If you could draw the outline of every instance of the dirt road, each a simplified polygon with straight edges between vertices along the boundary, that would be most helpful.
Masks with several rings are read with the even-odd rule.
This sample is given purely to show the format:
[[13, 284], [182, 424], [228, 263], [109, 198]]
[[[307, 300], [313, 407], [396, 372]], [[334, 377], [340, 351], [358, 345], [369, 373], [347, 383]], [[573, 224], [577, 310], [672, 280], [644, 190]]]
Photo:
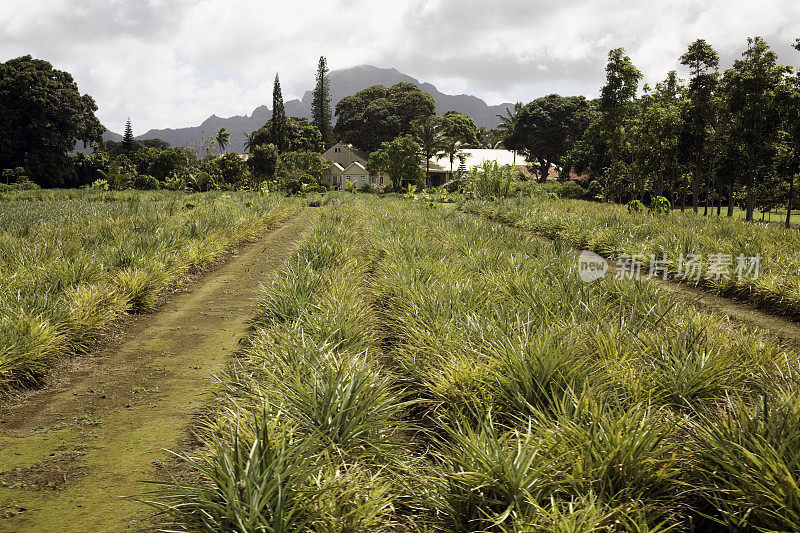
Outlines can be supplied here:
[[[737, 300], [714, 294], [701, 288], [679, 282], [675, 280], [664, 280], [657, 278], [649, 278], [642, 276], [645, 282], [653, 284], [665, 291], [676, 294], [695, 307], [706, 309], [718, 315], [729, 318], [735, 324], [741, 324], [753, 329], [794, 348], [800, 348], [800, 323], [779, 315], [768, 313], [747, 302]], [[477, 215], [459, 212], [460, 216], [465, 216], [475, 220], [480, 220], [510, 229], [519, 234], [549, 244], [554, 244], [553, 240], [542, 235]], [[609, 262], [609, 275], [613, 275], [614, 267], [613, 262]], [[574, 248], [576, 256], [584, 250]]]
[[163, 307], [151, 314], [136, 317], [122, 329], [121, 337], [95, 353], [63, 361], [52, 373], [51, 383], [41, 389], [25, 393], [0, 410], [0, 531], [120, 531], [141, 528], [150, 515], [147, 506], [130, 499], [149, 488], [140, 481], [154, 478], [157, 465], [168, 458], [165, 448], [175, 449], [204, 400], [214, 373], [220, 369], [246, 332], [248, 319], [252, 317], [259, 284], [289, 256], [314, 218], [313, 210], [307, 209], [254, 244], [246, 245], [215, 270], [186, 287], [185, 291], [169, 297]]

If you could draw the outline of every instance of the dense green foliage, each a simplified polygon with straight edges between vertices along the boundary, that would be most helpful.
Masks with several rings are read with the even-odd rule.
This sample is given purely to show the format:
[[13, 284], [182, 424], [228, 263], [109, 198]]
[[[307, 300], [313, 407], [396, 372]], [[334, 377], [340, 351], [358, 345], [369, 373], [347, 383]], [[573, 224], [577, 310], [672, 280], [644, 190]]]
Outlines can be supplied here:
[[594, 115], [592, 105], [583, 97], [564, 97], [554, 94], [537, 99], [526, 105], [516, 114], [504, 142], [507, 148], [516, 150], [526, 156], [529, 161], [535, 161], [539, 164], [540, 182], [547, 179], [551, 165], [561, 166], [561, 160], [575, 144], [588, 126]]
[[335, 130], [344, 142], [351, 143], [361, 149], [371, 151], [378, 149], [383, 142], [390, 141], [402, 134], [409, 134], [413, 132], [413, 123], [435, 115], [435, 103], [432, 97], [411, 83], [399, 83], [391, 87], [373, 86], [344, 98], [336, 105], [335, 114], [337, 118]]
[[284, 117], [280, 130], [283, 137], [283, 149], [279, 144], [279, 130], [273, 117], [261, 128], [253, 132], [250, 136], [248, 145], [251, 151], [257, 146], [265, 144], [274, 144], [281, 152], [301, 151], [310, 150], [321, 151], [322, 145], [322, 137], [319, 129], [305, 118], [291, 117]]
[[279, 151], [284, 151], [288, 149], [286, 126], [286, 117], [280, 82], [278, 73], [276, 73], [273, 89], [273, 99], [272, 116], [270, 120], [272, 121], [271, 138], [268, 142], [275, 144]]
[[[276, 225], [299, 207], [294, 201], [243, 193], [188, 195], [181, 193], [104, 192], [67, 190], [53, 191], [33, 191], [0, 193], [0, 388], [39, 382], [56, 356], [81, 350], [106, 330], [120, 314], [149, 310], [166, 287], [181, 282], [190, 271], [206, 267], [229, 247]], [[156, 179], [138, 175], [137, 180]]]
[[517, 232], [415, 201], [336, 194], [298, 253], [266, 287], [249, 348], [228, 372], [199, 456], [185, 458], [202, 479], [189, 483], [166, 483], [156, 495], [180, 527], [194, 530], [437, 531], [706, 531], [726, 528], [792, 530], [800, 510], [797, 504], [797, 356], [754, 332], [707, 313], [651, 285], [607, 278], [590, 285], [579, 281], [572, 250], [529, 239]]
[[383, 142], [379, 148], [370, 154], [367, 167], [372, 174], [384, 174], [390, 179], [395, 190], [401, 189], [407, 184], [421, 184], [425, 177], [424, 173], [420, 168], [420, 158], [421, 148], [410, 135], [402, 135], [389, 142]]
[[[638, 200], [648, 203], [651, 196], [665, 196], [675, 205], [685, 209], [689, 198], [695, 213], [704, 202], [704, 215], [716, 205], [718, 213], [726, 202], [728, 216], [732, 216], [736, 206], [744, 207], [747, 220], [752, 220], [754, 209], [771, 210], [779, 206], [786, 208], [786, 225], [789, 226], [797, 182], [800, 177], [800, 159], [796, 155], [798, 132], [796, 119], [800, 114], [800, 76], [790, 67], [778, 65], [777, 56], [761, 38], [748, 38], [746, 51], [720, 77], [718, 53], [703, 39], [696, 40], [680, 58], [680, 63], [690, 69], [690, 79], [686, 87], [673, 71], [654, 89], [645, 85], [642, 97], [636, 97], [640, 75], [622, 49], [611, 50], [607, 67], [607, 81], [597, 105], [599, 113], [564, 159], [563, 176], [572, 171], [587, 174], [602, 185], [604, 198], [622, 202]], [[511, 130], [517, 117], [507, 117], [506, 132]]]
[[478, 128], [473, 119], [463, 114], [453, 111], [448, 111], [441, 119], [443, 137], [459, 140], [465, 147], [479, 147], [480, 143], [478, 136]]
[[81, 141], [85, 144], [100, 141], [104, 129], [94, 114], [98, 107], [89, 95], [81, 95], [70, 73], [53, 69], [50, 63], [24, 56], [0, 64], [0, 170], [24, 168], [27, 176], [40, 185], [46, 187], [75, 185], [75, 176], [68, 153], [74, 149], [76, 141]]
[[320, 57], [316, 79], [315, 88], [312, 97], [312, 123], [319, 130], [321, 137], [323, 149], [331, 144], [332, 138], [332, 120], [330, 90], [330, 83], [328, 77], [328, 69], [325, 57]]
[[[757, 224], [724, 217], [705, 218], [678, 212], [653, 216], [653, 212], [663, 211], [656, 200], [653, 210], [646, 211], [640, 201], [632, 210], [620, 205], [570, 200], [546, 201], [539, 198], [527, 199], [518, 198], [503, 202], [489, 202], [478, 200], [464, 204], [462, 209], [583, 248], [587, 248], [606, 256], [615, 257], [624, 254], [641, 257], [645, 274], [653, 258], [660, 260], [665, 255], [675, 263], [681, 255], [700, 254], [707, 259], [712, 254], [724, 254], [731, 257], [732, 269], [741, 253], [747, 257], [761, 256], [757, 280], [746, 277], [739, 281], [733, 276], [717, 279], [709, 273], [706, 263], [700, 283], [715, 292], [748, 300], [766, 309], [800, 317], [800, 234], [796, 230], [777, 227], [772, 224]], [[678, 265], [672, 264], [669, 271], [675, 275]]]

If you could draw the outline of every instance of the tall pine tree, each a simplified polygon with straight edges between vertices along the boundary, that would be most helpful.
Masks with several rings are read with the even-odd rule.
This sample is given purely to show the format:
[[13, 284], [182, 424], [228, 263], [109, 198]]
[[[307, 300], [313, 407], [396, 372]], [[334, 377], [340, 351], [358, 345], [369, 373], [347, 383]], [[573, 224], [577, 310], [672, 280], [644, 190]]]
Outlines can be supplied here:
[[132, 130], [131, 121], [129, 116], [126, 123], [124, 134], [121, 143], [122, 153], [129, 156], [135, 151], [135, 142]]
[[634, 109], [634, 101], [642, 74], [633, 64], [622, 47], [609, 51], [606, 69], [607, 84], [602, 88], [599, 108], [603, 125], [608, 137], [608, 153], [610, 165], [605, 182], [605, 195], [607, 199], [613, 199], [618, 194], [625, 169], [625, 163], [623, 159], [624, 143], [624, 126], [627, 119]]
[[286, 118], [284, 105], [278, 73], [276, 73], [273, 92], [273, 112], [272, 116], [273, 130], [275, 132], [276, 146], [282, 153], [286, 148]]
[[328, 70], [326, 57], [320, 56], [316, 80], [316, 85], [313, 93], [312, 112], [312, 123], [317, 126], [321, 134], [323, 142], [323, 150], [327, 147], [331, 140], [331, 128], [332, 117], [330, 103], [330, 90], [329, 81], [327, 76]]
[[698, 213], [700, 189], [704, 187], [708, 189], [705, 168], [708, 163], [709, 138], [711, 137], [711, 126], [714, 121], [714, 93], [717, 83], [717, 70], [719, 63], [718, 53], [703, 39], [698, 39], [688, 47], [688, 51], [680, 57], [681, 64], [690, 68], [691, 77], [688, 90], [689, 104], [686, 108], [685, 122], [686, 126], [682, 142], [683, 148], [691, 160], [692, 170], [692, 203], [694, 212]]

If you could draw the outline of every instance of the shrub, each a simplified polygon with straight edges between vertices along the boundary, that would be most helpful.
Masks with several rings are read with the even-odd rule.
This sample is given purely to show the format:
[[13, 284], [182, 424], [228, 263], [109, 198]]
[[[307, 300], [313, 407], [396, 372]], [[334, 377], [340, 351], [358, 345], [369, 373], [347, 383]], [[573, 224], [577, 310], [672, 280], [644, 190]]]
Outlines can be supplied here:
[[645, 206], [641, 201], [637, 200], [631, 200], [626, 206], [629, 213], [640, 213], [645, 211]]
[[589, 184], [587, 192], [593, 198], [602, 197], [602, 185], [596, 180], [592, 180]]
[[15, 183], [7, 184], [0, 184], [0, 192], [14, 191], [25, 190], [35, 190], [41, 188], [37, 184], [31, 181], [27, 178], [24, 179]]
[[774, 395], [752, 402], [739, 398], [730, 398], [720, 412], [711, 414], [699, 413], [699, 419], [692, 425], [695, 438], [694, 450], [702, 479], [703, 494], [712, 505], [721, 512], [723, 522], [736, 530], [781, 531], [795, 530], [800, 520], [800, 405], [795, 396]]
[[108, 191], [109, 189], [109, 184], [107, 180], [103, 179], [97, 179], [99, 180], [95, 180], [91, 185], [91, 188], [97, 190], [104, 191]]
[[313, 185], [314, 179], [310, 176], [304, 175], [298, 178], [282, 178], [279, 182], [280, 187], [287, 196], [304, 196]]
[[213, 165], [216, 167], [215, 170], [219, 177], [219, 182], [229, 188], [240, 188], [247, 177], [249, 173], [249, 168], [247, 163], [240, 158], [238, 154], [232, 153], [227, 153], [222, 156], [213, 160]]
[[209, 453], [197, 458], [177, 456], [203, 480], [193, 483], [161, 483], [163, 489], [152, 493], [164, 501], [154, 505], [196, 531], [302, 531], [309, 520], [303, 511], [307, 506], [306, 497], [297, 489], [306, 484], [311, 474], [306, 445], [281, 428], [265, 413], [252, 423], [252, 429], [239, 424], [227, 430], [226, 435], [213, 437], [205, 443]]
[[587, 189], [581, 186], [579, 182], [572, 180], [568, 181], [544, 183], [545, 184], [537, 183], [535, 184], [536, 190], [541, 190], [549, 194], [548, 195], [554, 194], [559, 198], [563, 198], [582, 199], [587, 197]]
[[187, 186], [191, 189], [200, 192], [204, 192], [218, 189], [217, 183], [213, 176], [209, 173], [204, 171], [200, 171], [191, 175], [187, 181]]
[[182, 190], [186, 188], [186, 182], [184, 178], [176, 174], [172, 174], [166, 178], [163, 184], [163, 188], [167, 190], [174, 191]]
[[663, 214], [667, 214], [671, 212], [671, 205], [668, 199], [662, 196], [657, 196], [653, 198], [649, 207], [649, 211], [654, 214], [660, 215]]
[[133, 188], [140, 190], [156, 190], [159, 188], [160, 184], [159, 180], [153, 176], [142, 174], [135, 176], [133, 183]]
[[489, 197], [505, 197], [509, 196], [512, 184], [517, 178], [516, 169], [510, 165], [500, 166], [495, 162], [486, 161], [481, 167], [476, 167], [470, 170], [464, 177], [466, 188], [472, 192], [478, 197], [488, 198]]

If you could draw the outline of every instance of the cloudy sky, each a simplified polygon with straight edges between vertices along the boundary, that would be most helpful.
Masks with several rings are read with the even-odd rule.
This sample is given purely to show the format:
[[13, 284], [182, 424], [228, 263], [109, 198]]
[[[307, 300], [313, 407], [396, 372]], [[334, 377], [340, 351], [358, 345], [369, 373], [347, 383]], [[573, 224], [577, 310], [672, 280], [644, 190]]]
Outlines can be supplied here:
[[800, 54], [789, 47], [800, 34], [800, 2], [796, 0], [392, 0], [342, 0], [271, 2], [255, 0], [0, 0], [0, 62], [29, 53], [73, 74], [81, 91], [92, 95], [98, 103], [101, 122], [118, 133], [130, 114], [137, 135], [151, 128], [195, 126], [212, 113], [219, 115], [248, 114], [258, 105], [271, 103], [272, 79], [279, 70], [285, 99], [299, 97], [312, 86], [318, 57], [325, 54], [332, 69], [364, 64], [393, 68], [436, 85], [442, 92], [475, 94], [490, 103], [525, 101], [550, 93], [596, 95], [603, 82], [605, 57], [610, 48], [624, 46], [649, 83], [662, 79], [691, 41], [702, 36], [720, 51], [725, 67], [743, 51], [747, 36], [761, 35], [778, 51], [781, 62], [800, 66]]

